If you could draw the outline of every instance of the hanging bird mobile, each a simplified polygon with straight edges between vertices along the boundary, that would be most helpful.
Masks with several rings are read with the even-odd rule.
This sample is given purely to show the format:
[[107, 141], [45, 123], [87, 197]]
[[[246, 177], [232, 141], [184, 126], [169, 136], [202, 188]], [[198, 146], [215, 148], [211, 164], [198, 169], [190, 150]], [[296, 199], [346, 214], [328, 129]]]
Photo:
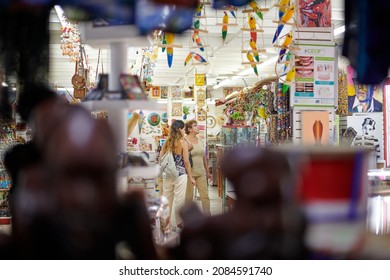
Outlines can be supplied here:
[[249, 6], [254, 10], [256, 14], [259, 18], [259, 19], [263, 20], [263, 16], [261, 12], [262, 11], [259, 11], [260, 8], [257, 3], [253, 0], [250, 3], [249, 1]]
[[289, 4], [290, 0], [280, 0], [278, 5], [279, 7], [279, 20], [281, 19], [286, 11]]
[[258, 63], [259, 61], [259, 53], [257, 49], [257, 45], [255, 41], [251, 38], [249, 44], [250, 46], [253, 51], [252, 50], [253, 55]]
[[[163, 34], [162, 40], [162, 44], [165, 45], [167, 44], [166, 40], [165, 31]], [[162, 52], [163, 52], [167, 49], [166, 48], [164, 45], [162, 48]]]
[[283, 70], [283, 72], [285, 72], [290, 64], [291, 64], [292, 56], [291, 50], [290, 52], [289, 50], [285, 56], [284, 55], [285, 59], [285, 64]]
[[[169, 69], [172, 65], [173, 57], [173, 47], [171, 46], [167, 46], [167, 58]], [[166, 32], [165, 35], [165, 37], [167, 45], [172, 45], [174, 41], [174, 34], [172, 33]]]
[[287, 50], [289, 46], [292, 43], [293, 35], [291, 30], [285, 37], [284, 41], [281, 46], [281, 49], [279, 53], [279, 57], [278, 61], [280, 62], [283, 58], [283, 57]]
[[222, 32], [222, 36], [223, 42], [225, 42], [227, 35], [228, 28], [228, 24], [229, 20], [228, 15], [225, 10], [224, 13], [223, 19]]
[[192, 37], [192, 41], [197, 44], [197, 45], [202, 52], [204, 51], [204, 47], [203, 46], [202, 41], [199, 35], [199, 31], [194, 31]]
[[291, 19], [294, 14], [295, 8], [294, 3], [292, 3], [288, 9], [283, 15], [279, 22], [277, 29], [275, 32], [274, 37], [272, 43], [273, 43], [277, 40], [281, 33], [285, 24], [286, 23]]
[[282, 89], [282, 93], [285, 94], [290, 87], [290, 86], [292, 82], [295, 77], [296, 72], [295, 67], [292, 67], [288, 72], [286, 75], [286, 79], [284, 83], [283, 84]]
[[195, 10], [195, 16], [199, 16], [198, 17], [202, 16], [202, 12], [204, 4], [205, 3], [200, 2], [197, 6]]
[[190, 51], [185, 59], [184, 66], [186, 66], [192, 58], [201, 63], [207, 62], [202, 56], [197, 53], [193, 51], [191, 51], [191, 53]]
[[248, 61], [251, 62], [251, 66], [253, 69], [256, 75], [258, 76], [258, 73], [256, 64], [255, 60], [253, 56], [250, 52], [247, 52], [246, 56], [247, 56]]
[[257, 41], [257, 36], [256, 25], [256, 21], [254, 17], [250, 14], [248, 14], [248, 19], [249, 29], [251, 30], [250, 32], [250, 36], [252, 40], [256, 43]]

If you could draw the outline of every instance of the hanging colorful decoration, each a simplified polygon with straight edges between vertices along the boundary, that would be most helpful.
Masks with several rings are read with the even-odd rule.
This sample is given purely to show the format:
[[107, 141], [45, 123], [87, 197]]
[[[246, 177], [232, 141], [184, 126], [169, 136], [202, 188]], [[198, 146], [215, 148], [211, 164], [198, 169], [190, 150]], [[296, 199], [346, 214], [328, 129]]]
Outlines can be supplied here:
[[61, 29], [62, 34], [61, 35], [61, 43], [60, 47], [62, 51], [62, 55], [65, 56], [69, 56], [69, 61], [72, 62], [76, 62], [78, 58], [80, 55], [80, 32], [77, 24], [78, 23], [69, 21], [68, 19], [64, 17], [65, 27], [64, 25]]
[[249, 5], [254, 11], [259, 18], [259, 19], [263, 20], [263, 15], [260, 8], [257, 3], [256, 1], [252, 0], [253, 1], [249, 2]]
[[[293, 16], [295, 11], [295, 7], [294, 3], [291, 3], [291, 4], [289, 7], [283, 14], [278, 22], [278, 26], [275, 32], [272, 43], [276, 43], [275, 42], [279, 37], [285, 25]], [[280, 13], [282, 10], [282, 8], [280, 8], [279, 11], [279, 16], [280, 18]]]
[[225, 10], [224, 13], [223, 19], [222, 32], [222, 37], [224, 43], [225, 41], [227, 36], [228, 28], [229, 19], [228, 15]]
[[165, 39], [168, 46], [167, 47], [167, 56], [168, 66], [170, 67], [172, 66], [173, 58], [173, 46], [169, 46], [169, 45], [173, 45], [174, 41], [174, 34], [169, 32], [166, 32], [165, 35]]
[[194, 59], [200, 63], [205, 63], [207, 62], [206, 59], [197, 53], [193, 51], [189, 52], [185, 60], [184, 65], [185, 67], [191, 59]]

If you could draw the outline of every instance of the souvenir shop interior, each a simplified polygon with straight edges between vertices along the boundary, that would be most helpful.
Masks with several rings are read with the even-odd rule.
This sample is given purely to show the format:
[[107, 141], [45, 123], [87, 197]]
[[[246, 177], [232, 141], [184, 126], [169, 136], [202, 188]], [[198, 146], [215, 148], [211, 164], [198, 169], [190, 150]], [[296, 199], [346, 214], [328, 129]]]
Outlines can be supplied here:
[[[133, 18], [126, 17], [127, 9], [110, 20], [101, 7], [64, 5], [52, 7], [48, 16], [49, 55], [47, 79], [49, 87], [70, 104], [87, 109], [94, 118], [106, 120], [114, 133], [118, 158], [117, 191], [124, 194], [135, 188], [143, 189], [149, 202], [156, 204], [148, 209], [155, 215], [160, 208], [163, 180], [159, 179], [159, 154], [168, 136], [173, 120], [196, 121], [199, 131], [198, 137], [204, 139], [209, 175], [207, 186], [212, 202], [212, 215], [222, 215], [234, 210], [237, 200], [236, 187], [243, 183], [234, 179], [223, 162], [224, 157], [236, 148], [257, 147], [279, 152], [287, 158], [293, 174], [291, 195], [302, 204], [310, 225], [304, 241], [313, 249], [346, 251], [354, 245], [362, 229], [377, 235], [390, 233], [390, 214], [388, 205], [390, 192], [390, 157], [388, 133], [390, 118], [387, 102], [390, 91], [390, 83], [387, 72], [375, 71], [375, 76], [366, 74], [352, 44], [357, 34], [348, 31], [344, 0], [318, 0], [186, 1], [138, 1], [128, 10], [135, 11]], [[2, 118], [0, 130], [2, 156], [13, 145], [30, 141], [33, 136], [31, 124], [22, 120], [16, 109], [20, 85], [17, 75], [7, 75], [3, 64], [2, 89], [6, 88], [13, 118]], [[0, 168], [0, 228], [9, 233], [12, 219], [10, 211], [9, 193], [12, 183], [2, 161]], [[157, 244], [164, 244], [178, 240], [181, 231], [167, 233], [153, 224]], [[201, 203], [195, 187], [194, 201]], [[120, 4], [111, 1], [114, 8], [121, 9]], [[245, 168], [249, 171], [252, 167], [249, 159]], [[237, 164], [245, 160], [237, 156]], [[95, 19], [92, 11], [98, 11]], [[245, 169], [237, 167], [243, 174]]]

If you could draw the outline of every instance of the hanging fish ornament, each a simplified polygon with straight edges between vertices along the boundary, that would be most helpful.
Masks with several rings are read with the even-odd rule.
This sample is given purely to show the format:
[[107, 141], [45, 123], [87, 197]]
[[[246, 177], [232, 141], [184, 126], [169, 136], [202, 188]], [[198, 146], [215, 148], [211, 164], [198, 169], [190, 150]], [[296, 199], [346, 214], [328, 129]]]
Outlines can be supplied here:
[[223, 21], [222, 30], [222, 34], [223, 42], [225, 42], [227, 35], [228, 25], [228, 21], [229, 19], [227, 14], [225, 10], [224, 12]]
[[258, 61], [259, 63], [259, 53], [257, 49], [257, 45], [255, 41], [252, 39], [251, 38], [249, 44], [251, 48], [254, 51], [252, 52], [257, 62]]
[[292, 67], [286, 75], [286, 80], [284, 84], [283, 82], [282, 89], [282, 93], [285, 94], [290, 87], [292, 81], [295, 77], [296, 72], [295, 67]]
[[274, 37], [272, 43], [274, 43], [277, 39], [281, 33], [286, 22], [291, 19], [294, 14], [295, 8], [294, 3], [292, 3], [289, 8], [283, 15], [279, 22], [277, 29], [275, 32]]
[[196, 61], [203, 63], [208, 61], [202, 57], [202, 56], [195, 52], [191, 51], [190, 51], [186, 57], [185, 59], [184, 66], [186, 66], [193, 57]]
[[279, 53], [279, 57], [278, 61], [280, 62], [283, 58], [283, 57], [287, 50], [289, 46], [292, 43], [293, 35], [291, 30], [285, 37], [284, 41], [281, 46], [281, 49]]
[[249, 27], [251, 31], [250, 30], [250, 34], [251, 40], [252, 38], [254, 42], [257, 42], [257, 32], [253, 30], [256, 30], [256, 21], [254, 17], [250, 14], [248, 14], [248, 21]]
[[258, 76], [258, 73], [256, 63], [255, 63], [253, 55], [249, 52], [247, 52], [247, 55], [246, 53], [248, 61], [251, 62], [251, 66], [253, 69], [256, 75]]
[[253, 0], [250, 3], [249, 1], [249, 6], [254, 10], [255, 10], [256, 15], [262, 20], [263, 20], [263, 16], [261, 12], [259, 10], [260, 8], [257, 3]]
[[[167, 58], [169, 69], [172, 65], [173, 57], [173, 47], [171, 46], [169, 47], [167, 47]], [[174, 40], [174, 34], [169, 32], [168, 31], [165, 35], [166, 37], [166, 41], [168, 45], [169, 45], [173, 44]]]

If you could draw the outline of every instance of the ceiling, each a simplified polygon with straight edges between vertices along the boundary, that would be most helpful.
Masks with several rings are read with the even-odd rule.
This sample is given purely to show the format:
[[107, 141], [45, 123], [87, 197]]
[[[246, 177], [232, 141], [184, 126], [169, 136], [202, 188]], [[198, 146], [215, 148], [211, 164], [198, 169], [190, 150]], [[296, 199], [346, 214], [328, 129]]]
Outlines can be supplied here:
[[[221, 34], [223, 11], [212, 9], [211, 5], [205, 5], [204, 17], [200, 18], [201, 24], [201, 29], [205, 29], [209, 33], [199, 33], [206, 46], [204, 52], [194, 47], [191, 38], [191, 29], [180, 35], [175, 36], [174, 44], [179, 46], [174, 48], [172, 66], [168, 67], [166, 52], [163, 53], [161, 48], [158, 49], [158, 54], [153, 73], [152, 81], [153, 85], [184, 85], [186, 78], [190, 87], [193, 83], [194, 73], [207, 73], [207, 84], [213, 86], [221, 84], [228, 86], [243, 86], [253, 84], [260, 79], [275, 74], [275, 63], [265, 63], [265, 66], [257, 65], [259, 69], [259, 76], [255, 75], [252, 70], [242, 71], [252, 66], [242, 62], [247, 62], [245, 53], [241, 53], [243, 49], [248, 49], [248, 43], [250, 38], [249, 31], [240, 29], [247, 26], [247, 14], [241, 11], [250, 9], [246, 7], [237, 8], [235, 20], [229, 13], [229, 21], [227, 37], [224, 43]], [[51, 32], [51, 57], [52, 55], [49, 81], [60, 86], [71, 88], [70, 80], [74, 70], [74, 64], [61, 54], [60, 45], [61, 25], [56, 14], [53, 9], [50, 26]], [[269, 12], [263, 12], [264, 18], [262, 22], [258, 20], [258, 28], [262, 28], [264, 32], [258, 34], [258, 47], [267, 51], [261, 54], [261, 61], [266, 61], [275, 56], [279, 49], [272, 45], [272, 38], [278, 23], [274, 22], [277, 17], [278, 10], [274, 5], [277, 1], [262, 1], [257, 1], [261, 8], [269, 8]], [[100, 60], [103, 64], [104, 71], [109, 73], [110, 63], [110, 53], [106, 45], [92, 44], [92, 47], [86, 46], [87, 53], [89, 58], [89, 63], [96, 72], [98, 48], [102, 48]], [[129, 49], [128, 56], [128, 62], [129, 68], [140, 63], [137, 51], [140, 46], [150, 46], [152, 42], [151, 38], [134, 36], [128, 40]], [[332, 23], [336, 29], [344, 24], [344, 0], [332, 0]], [[191, 50], [200, 54], [207, 60], [207, 64], [197, 64], [190, 62], [184, 67], [185, 58]], [[281, 35], [285, 34], [291, 29], [291, 25], [286, 25]]]

